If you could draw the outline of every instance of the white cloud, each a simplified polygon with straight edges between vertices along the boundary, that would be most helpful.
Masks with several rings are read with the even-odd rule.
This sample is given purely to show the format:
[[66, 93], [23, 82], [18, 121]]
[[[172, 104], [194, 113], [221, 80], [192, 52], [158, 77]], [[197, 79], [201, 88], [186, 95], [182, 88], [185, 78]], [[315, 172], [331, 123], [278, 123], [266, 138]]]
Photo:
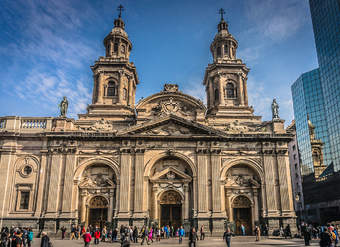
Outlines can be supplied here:
[[306, 9], [307, 5], [304, 1], [298, 0], [286, 0], [282, 1], [274, 0], [257, 0], [247, 2], [245, 11], [246, 15], [253, 25], [254, 26], [250, 28], [252, 32], [256, 32], [259, 36], [263, 35], [270, 39], [274, 41], [279, 41], [287, 38], [295, 34], [306, 22], [308, 17]]
[[11, 23], [15, 12], [24, 16], [24, 18], [16, 18], [15, 21], [19, 22], [18, 27], [11, 24], [11, 28], [22, 28], [21, 33], [23, 37], [14, 37], [13, 42], [1, 48], [0, 52], [7, 56], [10, 54], [14, 61], [13, 70], [17, 70], [19, 66], [18, 64], [24, 61], [29, 61], [28, 68], [22, 68], [19, 78], [11, 78], [5, 86], [9, 95], [17, 96], [21, 99], [33, 101], [48, 112], [55, 108], [55, 115], [58, 111], [57, 105], [63, 96], [67, 96], [69, 100], [69, 112], [68, 116], [73, 117], [77, 114], [85, 111], [87, 104], [91, 102], [91, 97], [88, 80], [92, 78], [74, 78], [74, 74], [81, 74], [86, 67], [89, 71], [89, 58], [95, 58], [99, 55], [83, 34], [79, 33], [81, 28], [88, 19], [98, 17], [96, 13], [88, 8], [86, 15], [79, 15], [79, 10], [70, 1], [58, 0], [52, 0], [50, 1], [21, 1], [15, 3], [11, 2], [12, 6], [8, 8], [8, 12], [4, 17], [8, 23]]
[[185, 86], [183, 89], [183, 92], [194, 97], [199, 99], [206, 104], [206, 94], [204, 85], [202, 83], [201, 79], [191, 79]]

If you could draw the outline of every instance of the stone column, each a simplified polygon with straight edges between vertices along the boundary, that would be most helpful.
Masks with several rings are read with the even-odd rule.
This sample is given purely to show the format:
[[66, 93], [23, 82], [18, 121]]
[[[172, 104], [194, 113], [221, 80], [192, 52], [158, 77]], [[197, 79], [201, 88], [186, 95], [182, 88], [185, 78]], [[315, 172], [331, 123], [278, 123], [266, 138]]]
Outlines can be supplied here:
[[291, 178], [287, 150], [279, 150], [277, 157], [278, 171], [278, 173], [280, 188], [282, 216], [283, 215], [295, 216], [293, 201]]
[[120, 188], [119, 213], [118, 217], [120, 218], [124, 218], [126, 221], [130, 216], [130, 191], [131, 185], [130, 187], [131, 167], [131, 149], [129, 148], [123, 148], [119, 151], [121, 151], [120, 160], [121, 167]]
[[98, 85], [97, 89], [98, 87], [98, 93], [97, 91], [98, 96], [97, 101], [99, 104], [103, 104], [104, 88], [104, 84], [103, 80], [104, 80], [103, 76], [103, 72], [102, 71], [98, 71]]
[[276, 186], [274, 168], [275, 164], [274, 163], [273, 153], [272, 155], [273, 150], [264, 150], [263, 161], [264, 170], [265, 176], [265, 184], [266, 194], [264, 198], [263, 199], [267, 201], [267, 204], [268, 216], [278, 216], [278, 208], [276, 198], [277, 197], [276, 190]]
[[248, 106], [248, 101], [247, 86], [247, 77], [243, 77], [243, 83], [244, 99], [244, 105], [247, 106]]
[[51, 218], [55, 218], [57, 215], [57, 211], [59, 202], [58, 200], [59, 192], [60, 186], [59, 188], [59, 183], [61, 172], [63, 158], [63, 154], [61, 153], [55, 153], [52, 155], [50, 167], [51, 165], [50, 171], [48, 191], [47, 202], [47, 208], [46, 217]]
[[211, 165], [210, 163], [211, 171], [212, 191], [212, 206], [213, 216], [221, 216], [221, 198], [220, 175], [219, 173], [221, 168], [220, 151], [222, 150], [218, 149], [211, 149]]
[[134, 189], [135, 187], [134, 194], [134, 217], [141, 218], [143, 217], [142, 212], [143, 214], [143, 206], [144, 200], [143, 187], [144, 167], [144, 152], [145, 150], [141, 148], [136, 148], [135, 151], [135, 184]]
[[257, 222], [258, 224], [259, 220], [259, 212], [258, 197], [258, 193], [257, 189], [253, 189], [254, 203], [254, 218], [255, 222]]
[[198, 217], [203, 216], [207, 217], [208, 209], [208, 197], [207, 199], [208, 191], [208, 186], [207, 155], [207, 150], [203, 149], [197, 149], [197, 159], [198, 185]]
[[153, 220], [154, 222], [159, 220], [158, 217], [158, 203], [157, 196], [158, 188], [158, 184], [154, 184], [152, 189], [153, 199]]
[[239, 81], [239, 87], [238, 94], [240, 105], [244, 106], [244, 91], [243, 84], [242, 73], [238, 73]]
[[86, 219], [86, 198], [87, 194], [86, 192], [82, 192], [81, 195], [81, 223], [82, 223], [86, 222], [87, 224]]
[[44, 187], [46, 176], [46, 168], [48, 160], [47, 157], [47, 150], [43, 150], [45, 151], [41, 151], [42, 155], [40, 162], [40, 167], [38, 177], [38, 182], [37, 199], [35, 215], [35, 217], [40, 217], [43, 209], [43, 197], [45, 188]]
[[213, 78], [211, 78], [208, 80], [209, 94], [210, 96], [209, 97], [210, 101], [208, 103], [208, 107], [210, 107], [214, 106], [214, 102], [215, 100], [214, 96], [213, 81], [214, 81]]
[[119, 70], [119, 79], [118, 94], [118, 101], [121, 105], [123, 102], [123, 80], [124, 72], [123, 70]]
[[109, 204], [107, 220], [108, 222], [112, 222], [113, 211], [114, 205], [114, 194], [113, 189], [110, 189], [109, 196]]
[[224, 94], [224, 82], [223, 84], [222, 80], [223, 82], [222, 75], [219, 75], [218, 77], [219, 87], [219, 91], [220, 105], [225, 105]]
[[75, 169], [76, 163], [76, 156], [73, 150], [72, 152], [66, 155], [65, 166], [64, 176], [63, 181], [64, 187], [63, 185], [62, 204], [62, 216], [65, 218], [70, 218], [72, 213], [71, 209], [71, 205], [73, 200], [76, 200], [75, 196], [72, 192], [74, 182], [73, 181], [73, 173]]
[[189, 220], [189, 191], [188, 184], [184, 184], [184, 188], [183, 186], [184, 192], [184, 213], [183, 211], [184, 215], [184, 220]]

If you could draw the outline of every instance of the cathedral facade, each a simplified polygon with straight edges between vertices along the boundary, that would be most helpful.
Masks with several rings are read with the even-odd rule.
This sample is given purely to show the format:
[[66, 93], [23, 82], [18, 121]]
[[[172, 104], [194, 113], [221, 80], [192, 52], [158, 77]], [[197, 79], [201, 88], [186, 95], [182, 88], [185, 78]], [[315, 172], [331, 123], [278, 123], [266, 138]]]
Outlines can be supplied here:
[[0, 226], [22, 225], [53, 232], [65, 225], [69, 230], [70, 224], [95, 225], [150, 225], [194, 226], [199, 227], [203, 225], [215, 235], [221, 235], [228, 223], [238, 234], [243, 223], [248, 234], [252, 234], [255, 225], [267, 225], [270, 231], [289, 224], [294, 232], [296, 218], [294, 210], [287, 145], [293, 136], [284, 129], [284, 121], [276, 116], [272, 121], [263, 122], [259, 116], [255, 116], [253, 108], [248, 105], [247, 82], [248, 67], [237, 56], [238, 41], [228, 32], [228, 24], [221, 18], [216, 35], [210, 47], [214, 61], [207, 66], [203, 82], [206, 92], [207, 104], [189, 95], [182, 93], [176, 84], [165, 84], [162, 91], [135, 103], [135, 93], [139, 82], [136, 68], [129, 58], [132, 46], [125, 29], [124, 22], [120, 16], [114, 22], [114, 29], [104, 38], [105, 57], [100, 57], [92, 67], [94, 83], [92, 101], [85, 114], [79, 114], [78, 120], [65, 117], [63, 113], [58, 117], [0, 117], [0, 180], [2, 184], [0, 192]]

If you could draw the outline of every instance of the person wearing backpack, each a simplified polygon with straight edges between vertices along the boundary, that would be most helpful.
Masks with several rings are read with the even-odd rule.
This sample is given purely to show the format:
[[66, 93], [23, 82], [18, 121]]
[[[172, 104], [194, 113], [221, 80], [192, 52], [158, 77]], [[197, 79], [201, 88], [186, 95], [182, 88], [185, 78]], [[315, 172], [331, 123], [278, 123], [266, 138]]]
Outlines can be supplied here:
[[31, 246], [33, 239], [33, 232], [31, 228], [28, 229], [28, 234], [27, 241], [28, 247], [32, 247]]
[[88, 231], [84, 233], [83, 236], [84, 243], [84, 247], [89, 247], [90, 245], [90, 243], [92, 239], [90, 232], [88, 232]]
[[320, 238], [320, 243], [319, 241], [320, 247], [328, 247], [330, 246], [332, 241], [331, 234], [329, 229], [327, 229], [322, 232], [321, 231]]

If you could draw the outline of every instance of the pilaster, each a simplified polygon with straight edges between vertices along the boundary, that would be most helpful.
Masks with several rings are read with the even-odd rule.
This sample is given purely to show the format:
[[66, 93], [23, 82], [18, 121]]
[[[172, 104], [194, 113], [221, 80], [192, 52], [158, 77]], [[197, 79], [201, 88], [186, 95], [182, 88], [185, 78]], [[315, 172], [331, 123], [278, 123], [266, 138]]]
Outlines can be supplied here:
[[131, 188], [130, 184], [131, 172], [131, 156], [132, 151], [131, 149], [127, 147], [128, 148], [121, 148], [120, 151], [121, 176], [120, 181], [120, 194], [119, 207], [118, 218], [126, 218], [124, 219], [130, 218], [130, 194]]
[[134, 218], [141, 218], [144, 216], [143, 213], [143, 206], [144, 202], [143, 187], [144, 166], [144, 153], [145, 149], [141, 148], [136, 148], [135, 151], [135, 176], [134, 197]]
[[208, 217], [208, 186], [208, 169], [207, 165], [208, 161], [208, 156], [209, 154], [208, 149], [204, 148], [197, 148], [196, 152], [197, 158], [198, 186], [198, 217]]

